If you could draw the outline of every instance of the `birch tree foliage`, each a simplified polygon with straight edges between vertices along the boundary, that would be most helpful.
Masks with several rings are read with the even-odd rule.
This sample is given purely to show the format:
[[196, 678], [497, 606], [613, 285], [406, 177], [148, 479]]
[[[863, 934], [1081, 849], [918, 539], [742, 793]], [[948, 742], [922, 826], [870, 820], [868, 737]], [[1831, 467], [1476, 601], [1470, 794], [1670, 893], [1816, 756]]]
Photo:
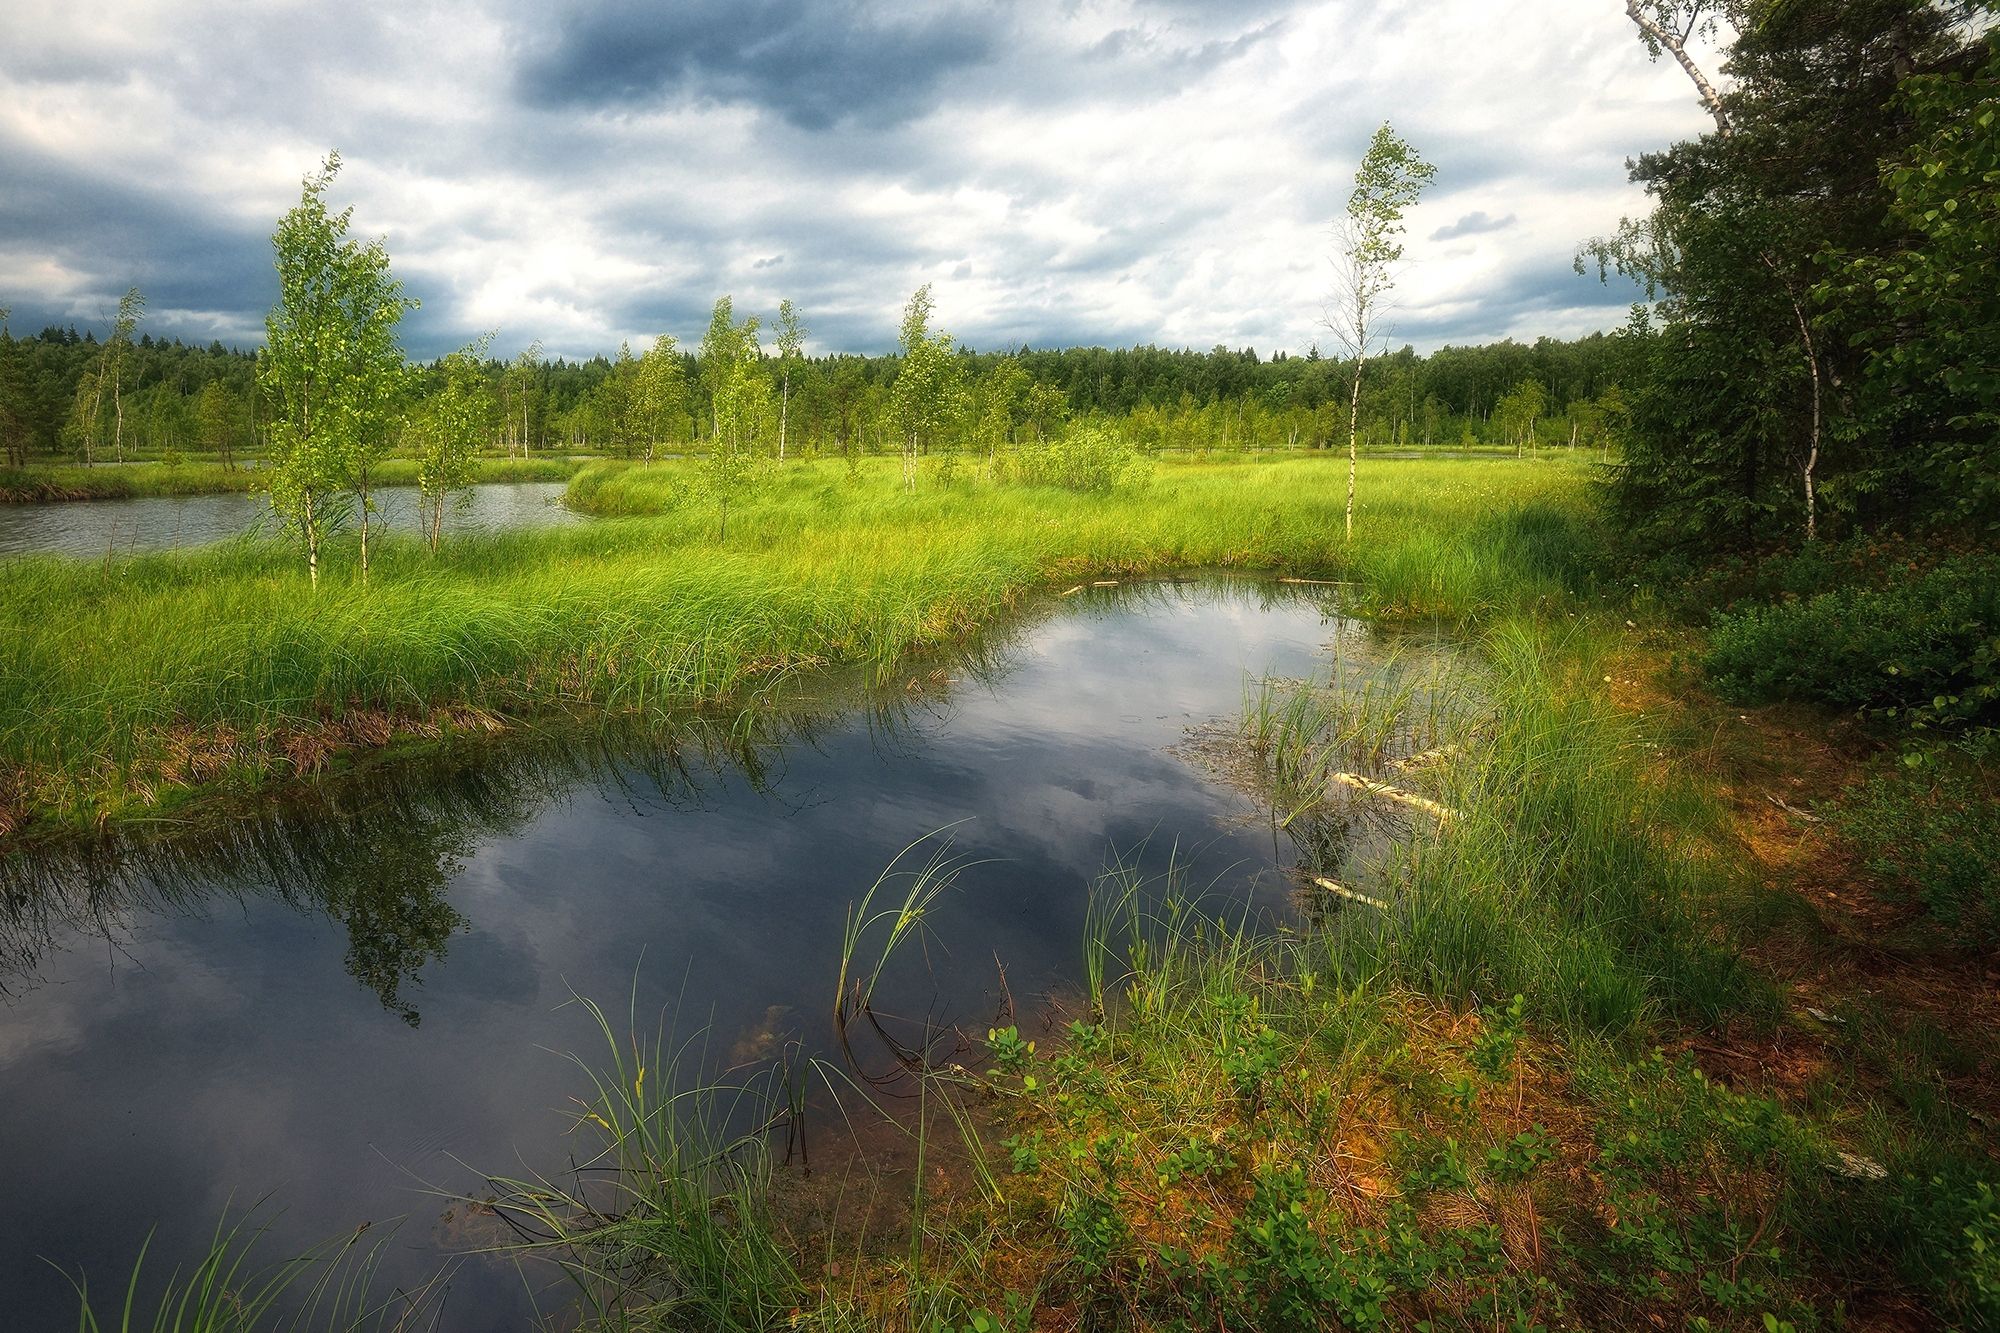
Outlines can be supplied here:
[[948, 333], [930, 331], [934, 303], [927, 283], [914, 293], [905, 308], [900, 337], [901, 363], [891, 389], [891, 409], [902, 447], [904, 488], [914, 489], [917, 457], [956, 426], [964, 411], [964, 371]]
[[317, 172], [304, 178], [300, 202], [281, 219], [273, 236], [280, 297], [266, 319], [267, 340], [258, 357], [257, 381], [272, 411], [266, 479], [274, 510], [302, 544], [311, 581], [316, 588], [322, 544], [359, 501], [363, 518], [362, 571], [366, 576], [366, 517], [375, 464], [387, 450], [397, 404], [409, 376], [396, 331], [404, 312], [417, 307], [391, 275], [387, 251], [380, 239], [364, 244], [348, 237], [352, 209], [330, 212], [325, 196], [342, 162], [333, 152]]
[[228, 393], [219, 380], [209, 382], [201, 391], [196, 408], [198, 439], [205, 449], [218, 454], [225, 469], [234, 469], [232, 445], [235, 428], [234, 414]]
[[1376, 130], [1364, 154], [1343, 216], [1336, 221], [1335, 291], [1326, 322], [1353, 362], [1349, 409], [1349, 471], [1346, 516], [1346, 536], [1352, 537], [1357, 464], [1360, 394], [1366, 365], [1370, 357], [1386, 350], [1384, 318], [1404, 251], [1405, 216], [1435, 176], [1435, 167], [1424, 159], [1385, 122]]
[[1528, 379], [1519, 383], [1499, 399], [1493, 414], [1494, 421], [1514, 444], [1517, 458], [1521, 454], [1523, 443], [1532, 444], [1537, 423], [1546, 409], [1546, 393], [1540, 380]]
[[518, 447], [524, 457], [530, 450], [535, 412], [543, 396], [542, 342], [537, 338], [524, 349], [502, 374], [501, 388], [506, 422], [504, 433], [510, 457]]
[[719, 511], [718, 540], [726, 540], [729, 506], [757, 480], [753, 452], [772, 415], [771, 385], [764, 371], [764, 357], [754, 316], [735, 323], [731, 298], [719, 298], [697, 359], [710, 398], [712, 433], [708, 452], [696, 475], [696, 490]]
[[474, 453], [490, 431], [492, 402], [483, 368], [491, 338], [490, 334], [443, 358], [437, 365], [441, 385], [412, 415], [409, 432], [417, 451], [417, 474], [421, 512], [427, 541], [434, 552], [440, 544], [443, 513], [453, 498], [466, 495], [474, 480]]
[[671, 335], [660, 335], [639, 359], [633, 386], [633, 416], [637, 434], [644, 440], [645, 458], [651, 462], [659, 445], [676, 441], [685, 422], [687, 403], [687, 385], [677, 342]]
[[144, 298], [137, 287], [131, 287], [121, 297], [104, 353], [103, 375], [110, 379], [114, 418], [113, 448], [115, 457], [122, 461], [124, 413], [123, 408], [123, 387], [134, 344], [134, 336], [144, 311]]
[[778, 316], [776, 346], [778, 354], [779, 399], [778, 458], [783, 461], [786, 451], [793, 369], [802, 361], [803, 342], [809, 331], [804, 326], [796, 309], [789, 299], [781, 300]]

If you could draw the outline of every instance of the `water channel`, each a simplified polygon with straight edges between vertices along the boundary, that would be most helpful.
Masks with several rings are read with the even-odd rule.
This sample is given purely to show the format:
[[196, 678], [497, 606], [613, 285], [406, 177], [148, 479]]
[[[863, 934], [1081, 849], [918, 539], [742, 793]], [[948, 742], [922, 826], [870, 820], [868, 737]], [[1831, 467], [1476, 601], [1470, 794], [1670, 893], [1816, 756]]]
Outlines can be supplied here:
[[[1116, 857], [1156, 874], [1177, 858], [1186, 881], [1229, 903], [1285, 913], [1299, 849], [1277, 834], [1257, 800], [1184, 757], [1189, 729], [1238, 717], [1251, 679], [1338, 669], [1354, 678], [1410, 671], [1435, 645], [1398, 640], [1337, 614], [1329, 590], [1241, 579], [1089, 589], [995, 633], [976, 648], [862, 687], [828, 686], [748, 729], [723, 725], [662, 738], [503, 739], [369, 767], [303, 800], [184, 837], [0, 859], [0, 1298], [9, 1329], [74, 1328], [74, 1294], [52, 1261], [115, 1289], [152, 1228], [159, 1272], [198, 1255], [218, 1217], [261, 1200], [270, 1256], [296, 1252], [365, 1221], [407, 1216], [385, 1254], [385, 1281], [416, 1283], [465, 1242], [427, 1186], [474, 1190], [479, 1175], [556, 1171], [571, 1150], [564, 1107], [586, 1087], [562, 1051], [590, 1052], [597, 1039], [572, 992], [650, 1016], [675, 1008], [679, 1030], [707, 1029], [717, 1054], [793, 1038], [826, 1055], [844, 914], [902, 847], [946, 826], [968, 866], [933, 918], [938, 1013], [981, 1027], [993, 1011], [997, 959], [1023, 1004], [1077, 977], [1088, 885]], [[519, 1277], [495, 1260], [457, 1267], [440, 1328], [521, 1327], [533, 1315]]]
[[[0, 557], [36, 554], [54, 554], [85, 558], [202, 545], [275, 530], [276, 522], [265, 495], [237, 492], [187, 496], [152, 496], [104, 500], [0, 504]], [[564, 482], [501, 482], [470, 487], [462, 502], [447, 509], [445, 521], [448, 531], [487, 530], [582, 521], [583, 516], [560, 506]], [[392, 530], [413, 532], [419, 529], [417, 488], [401, 485], [375, 491], [378, 520]]]

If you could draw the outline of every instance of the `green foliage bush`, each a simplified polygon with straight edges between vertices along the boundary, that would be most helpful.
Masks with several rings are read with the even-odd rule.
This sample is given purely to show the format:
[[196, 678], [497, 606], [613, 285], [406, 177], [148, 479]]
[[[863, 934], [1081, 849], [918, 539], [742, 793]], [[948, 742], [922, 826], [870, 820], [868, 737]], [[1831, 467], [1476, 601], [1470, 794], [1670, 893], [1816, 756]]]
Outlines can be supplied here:
[[1932, 916], [1970, 944], [2000, 945], [2000, 801], [1972, 768], [1916, 769], [1898, 766], [1877, 772], [1828, 812], [1835, 826], [1858, 847], [1870, 872], [1920, 901]]
[[1100, 425], [1078, 424], [1059, 436], [1020, 446], [1015, 457], [1015, 471], [1021, 480], [1030, 484], [1056, 486], [1079, 492], [1108, 492], [1136, 475], [1141, 465], [1138, 454], [1119, 435]]
[[2000, 715], [2000, 556], [1952, 558], [1921, 574], [1881, 587], [1845, 587], [1803, 598], [1723, 614], [1715, 622], [1704, 666], [1724, 693], [1747, 700], [1794, 699], [1910, 717], [1913, 722], [1965, 723]]

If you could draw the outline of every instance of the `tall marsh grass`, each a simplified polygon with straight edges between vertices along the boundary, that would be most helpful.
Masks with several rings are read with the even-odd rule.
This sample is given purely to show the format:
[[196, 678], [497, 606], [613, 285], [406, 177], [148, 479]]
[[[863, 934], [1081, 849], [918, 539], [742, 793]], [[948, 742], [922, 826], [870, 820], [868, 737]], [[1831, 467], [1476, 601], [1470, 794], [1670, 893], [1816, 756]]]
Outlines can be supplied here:
[[1731, 881], [1721, 860], [1720, 811], [1700, 786], [1670, 780], [1644, 724], [1597, 693], [1602, 644], [1590, 631], [1510, 619], [1486, 631], [1471, 662], [1450, 675], [1319, 681], [1262, 689], [1245, 704], [1244, 733], [1261, 758], [1278, 818], [1287, 824], [1332, 805], [1403, 806], [1408, 832], [1377, 872], [1381, 882], [1350, 886], [1385, 909], [1348, 911], [1333, 937], [1350, 973], [1393, 976], [1422, 993], [1463, 1003], [1522, 993], [1537, 1017], [1576, 1032], [1626, 1033], [1665, 1013], [1704, 1021], [1747, 1004], [1768, 1004], [1709, 924]]
[[1358, 580], [1357, 602], [1381, 614], [1469, 622], [1560, 601], [1582, 576], [1592, 535], [1579, 468], [1486, 462], [1381, 462], [1365, 468], [1355, 541], [1340, 539], [1338, 479], [1315, 459], [1221, 464], [1162, 464], [1145, 486], [1099, 495], [982, 481], [903, 494], [887, 467], [790, 466], [732, 510], [727, 543], [716, 543], [708, 516], [676, 505], [678, 463], [583, 473], [627, 509], [657, 500], [664, 514], [568, 528], [459, 536], [434, 555], [413, 538], [382, 542], [366, 588], [338, 555], [314, 596], [299, 561], [279, 545], [249, 542], [96, 562], [35, 558], [0, 563], [0, 827], [71, 825], [155, 810], [189, 787], [235, 787], [314, 768], [332, 753], [435, 717], [523, 718], [570, 710], [645, 712], [716, 703], [784, 673], [836, 663], [886, 663], [959, 638], [1064, 580], [1205, 567], [1281, 571]]

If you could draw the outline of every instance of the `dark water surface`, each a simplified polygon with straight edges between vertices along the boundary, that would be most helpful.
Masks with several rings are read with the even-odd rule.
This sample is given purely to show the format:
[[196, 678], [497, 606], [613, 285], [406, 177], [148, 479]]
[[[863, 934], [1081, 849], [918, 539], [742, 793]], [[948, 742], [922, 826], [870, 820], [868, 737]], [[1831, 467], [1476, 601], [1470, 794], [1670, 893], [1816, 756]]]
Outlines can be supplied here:
[[[1087, 887], [1115, 854], [1158, 872], [1177, 854], [1193, 885], [1282, 911], [1294, 855], [1253, 800], [1170, 752], [1196, 724], [1239, 716], [1248, 677], [1324, 671], [1338, 652], [1350, 673], [1404, 672], [1420, 654], [1333, 614], [1322, 589], [1212, 582], [1090, 591], [1058, 603], [931, 676], [796, 707], [756, 743], [499, 743], [376, 767], [297, 807], [142, 852], [0, 863], [0, 1327], [74, 1328], [74, 1297], [49, 1258], [115, 1291], [151, 1227], [160, 1272], [199, 1253], [218, 1216], [268, 1195], [269, 1255], [295, 1252], [367, 1220], [409, 1215], [387, 1253], [388, 1277], [417, 1282], [463, 1237], [425, 1186], [474, 1190], [478, 1175], [558, 1171], [573, 1148], [563, 1107], [587, 1087], [558, 1050], [594, 1054], [598, 1040], [571, 989], [622, 1013], [634, 984], [642, 1017], [679, 1005], [681, 1031], [709, 1025], [718, 1053], [776, 1032], [826, 1053], [844, 913], [902, 847], [953, 823], [958, 852], [975, 859], [934, 917], [940, 1012], [981, 1028], [993, 1011], [996, 955], [1022, 1003], [1078, 974]], [[490, 1260], [457, 1269], [440, 1327], [471, 1330], [524, 1325], [531, 1317], [518, 1275]]]
[[[0, 555], [55, 554], [83, 557], [209, 544], [276, 526], [267, 499], [262, 494], [230, 493], [179, 497], [166, 496], [0, 505]], [[580, 521], [584, 517], [557, 504], [567, 487], [564, 482], [499, 482], [472, 486], [465, 504], [447, 510], [445, 521], [448, 530], [494, 529]], [[399, 486], [377, 489], [374, 497], [381, 512], [373, 519], [396, 531], [419, 531], [417, 488]]]

